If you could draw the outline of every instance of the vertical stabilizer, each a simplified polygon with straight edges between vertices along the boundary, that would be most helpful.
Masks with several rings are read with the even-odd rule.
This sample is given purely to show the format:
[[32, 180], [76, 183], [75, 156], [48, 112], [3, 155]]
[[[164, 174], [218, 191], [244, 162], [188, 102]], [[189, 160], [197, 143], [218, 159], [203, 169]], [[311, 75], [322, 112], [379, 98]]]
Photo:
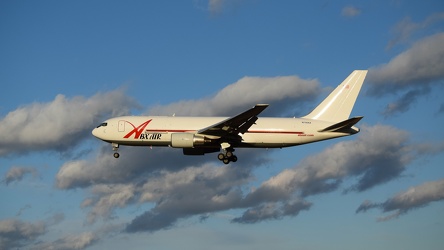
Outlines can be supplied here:
[[328, 97], [321, 102], [314, 110], [303, 118], [321, 120], [335, 122], [339, 122], [348, 119], [361, 88], [368, 70], [355, 70], [332, 92], [330, 93]]

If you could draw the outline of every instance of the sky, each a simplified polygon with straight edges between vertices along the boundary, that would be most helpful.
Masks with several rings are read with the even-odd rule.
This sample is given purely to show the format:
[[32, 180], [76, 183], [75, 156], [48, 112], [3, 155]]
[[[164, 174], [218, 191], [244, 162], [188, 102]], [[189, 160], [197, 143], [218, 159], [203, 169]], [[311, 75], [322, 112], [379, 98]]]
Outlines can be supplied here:
[[[441, 249], [444, 244], [444, 131], [444, 2], [435, 0], [343, 1], [190, 0], [176, 1], [6, 1], [0, 3], [0, 249], [358, 249]], [[294, 117], [306, 115], [336, 86], [355, 69], [369, 69], [368, 74], [351, 116], [365, 116], [357, 125], [362, 131], [352, 136], [284, 149], [237, 149], [238, 162], [225, 165], [212, 154], [201, 156], [183, 156], [180, 149], [137, 147], [120, 147], [120, 159], [113, 159], [112, 146], [91, 136], [92, 129], [106, 119], [121, 115], [232, 116], [259, 103], [271, 104], [260, 116]]]

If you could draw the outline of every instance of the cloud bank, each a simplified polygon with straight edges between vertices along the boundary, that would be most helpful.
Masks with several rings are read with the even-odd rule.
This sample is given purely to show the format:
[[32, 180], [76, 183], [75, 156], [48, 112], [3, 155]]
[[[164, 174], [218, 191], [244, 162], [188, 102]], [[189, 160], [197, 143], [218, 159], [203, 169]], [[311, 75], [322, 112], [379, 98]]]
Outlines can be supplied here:
[[439, 12], [430, 15], [426, 19], [421, 22], [413, 22], [410, 16], [406, 17], [395, 25], [392, 29], [391, 34], [392, 32], [393, 38], [389, 42], [386, 49], [392, 49], [396, 45], [407, 42], [411, 39], [412, 35], [433, 25], [440, 22], [444, 21], [444, 12]]
[[0, 220], [0, 249], [10, 249], [19, 248], [33, 241], [38, 237], [46, 233], [47, 227], [44, 222], [34, 222], [36, 223], [25, 222], [15, 219], [10, 219], [6, 220]]
[[[400, 177], [415, 155], [434, 152], [433, 147], [417, 147], [411, 144], [408, 132], [388, 126], [378, 125], [364, 127], [356, 140], [340, 142], [319, 153], [304, 159], [292, 168], [286, 169], [265, 181], [258, 187], [246, 192], [245, 188], [254, 178], [255, 165], [245, 166], [218, 165], [210, 161], [181, 168], [150, 168], [145, 165], [143, 178], [121, 178], [118, 174], [114, 177], [104, 174], [107, 180], [102, 182], [98, 179], [88, 185], [92, 194], [82, 202], [82, 206], [89, 211], [87, 222], [93, 223], [100, 219], [108, 220], [113, 218], [116, 210], [137, 204], [150, 203], [155, 204], [153, 208], [138, 215], [127, 225], [125, 231], [129, 233], [140, 232], [152, 232], [169, 229], [177, 225], [181, 220], [194, 216], [202, 216], [232, 209], [245, 209], [241, 215], [232, 219], [232, 223], [258, 223], [265, 220], [280, 219], [289, 216], [296, 216], [302, 211], [308, 211], [312, 205], [308, 198], [319, 194], [333, 192], [342, 187], [344, 192], [361, 192]], [[344, 180], [354, 180], [350, 186], [343, 186]], [[70, 175], [57, 177], [62, 181]]]
[[319, 95], [321, 91], [317, 80], [309, 79], [302, 79], [297, 76], [281, 76], [279, 77], [244, 77], [234, 83], [229, 85], [210, 98], [206, 98], [195, 100], [187, 100], [178, 102], [163, 106], [153, 106], [147, 113], [151, 115], [166, 115], [174, 114], [182, 116], [232, 116], [247, 109], [259, 103], [268, 103], [273, 104], [265, 111], [270, 114], [282, 115], [283, 111], [288, 111], [288, 109], [297, 107], [313, 99]]
[[52, 102], [44, 103], [36, 103], [24, 106], [10, 112], [0, 120], [0, 136], [2, 139], [0, 142], [0, 157], [14, 153], [21, 154], [38, 151], [54, 151], [63, 152], [74, 147], [81, 141], [89, 137], [92, 129], [95, 126], [106, 117], [128, 114], [130, 109], [138, 106], [133, 99], [125, 95], [123, 90], [119, 89], [114, 91], [97, 94], [89, 98], [79, 97], [68, 98], [63, 95], [57, 95]]
[[[215, 157], [195, 157], [183, 156], [181, 151], [167, 148], [133, 148], [123, 153], [117, 162], [112, 156], [109, 145], [105, 145], [99, 151], [95, 159], [68, 161], [61, 166], [56, 178], [56, 186], [61, 189], [86, 188], [91, 189], [91, 196], [83, 200], [82, 207], [89, 210], [86, 222], [93, 223], [100, 219], [112, 219], [116, 209], [139, 203], [164, 201], [158, 207], [139, 216], [127, 227], [126, 232], [132, 232], [140, 230], [149, 231], [154, 231], [171, 226], [180, 218], [221, 210], [231, 207], [242, 198], [240, 188], [251, 179], [252, 169], [268, 162], [267, 155], [264, 151], [250, 150], [242, 150], [239, 154], [242, 172], [237, 169], [225, 168], [213, 164]], [[282, 114], [286, 108], [299, 106], [317, 96], [320, 90], [318, 81], [301, 79], [296, 76], [266, 78], [258, 77], [245, 77], [221, 90], [212, 97], [196, 100], [184, 101], [165, 106], [158, 106], [150, 109], [149, 114], [205, 115], [232, 115], [258, 103], [267, 102], [276, 107], [269, 112], [274, 115]], [[186, 210], [181, 201], [173, 201], [168, 213], [165, 217], [165, 207], [169, 207], [166, 197], [170, 195], [169, 192], [182, 195], [193, 200], [191, 211], [174, 211], [176, 206]], [[176, 187], [170, 187], [167, 193], [162, 193], [162, 183], [169, 183], [169, 179], [178, 179], [173, 176], [181, 176], [175, 183], [181, 183], [179, 179], [189, 180], [189, 183]], [[208, 190], [207, 194], [201, 194], [199, 202], [193, 197], [186, 196], [185, 190], [196, 190]], [[140, 221], [150, 220], [149, 227], [145, 228]], [[195, 212], [198, 203], [204, 208], [201, 212]], [[208, 203], [209, 198], [218, 200], [219, 204]], [[157, 223], [161, 217], [163, 224]], [[221, 183], [227, 183], [223, 186], [217, 186]], [[230, 190], [231, 185], [236, 188]], [[210, 208], [205, 208], [207, 204]]]
[[423, 207], [433, 202], [440, 201], [444, 200], [444, 179], [440, 179], [442, 180], [427, 182], [422, 184], [411, 188], [392, 197], [381, 203], [373, 203], [370, 201], [364, 201], [361, 205], [356, 211], [358, 213], [367, 211], [367, 210], [376, 208], [381, 209], [385, 213], [392, 212], [392, 214], [378, 218], [378, 221], [385, 221], [397, 218], [401, 215], [405, 214], [410, 211], [418, 208]]
[[370, 87], [368, 91], [369, 95], [377, 97], [396, 93], [403, 92], [402, 96], [396, 101], [388, 105], [383, 113], [386, 116], [401, 112], [407, 111], [412, 103], [419, 97], [429, 93], [432, 84], [444, 84], [444, 45], [444, 33], [439, 33], [425, 38], [417, 42], [409, 49], [393, 58], [389, 63], [370, 68], [368, 76], [368, 82], [370, 82]]
[[[184, 219], [195, 217], [205, 218], [221, 211], [242, 210], [240, 214], [233, 215], [232, 223], [252, 224], [294, 216], [311, 209], [313, 204], [309, 197], [342, 189], [345, 194], [349, 192], [362, 192], [400, 177], [415, 156], [435, 153], [437, 149], [432, 145], [413, 145], [407, 132], [390, 126], [377, 125], [363, 127], [361, 133], [353, 140], [339, 142], [319, 153], [305, 158], [294, 166], [286, 169], [264, 181], [256, 187], [249, 186], [255, 179], [255, 170], [270, 160], [266, 150], [241, 150], [236, 166], [222, 165], [213, 156], [195, 157], [183, 156], [181, 151], [167, 148], [133, 148], [123, 151], [118, 161], [112, 157], [111, 148], [108, 144], [100, 148], [93, 159], [66, 161], [60, 168], [56, 177], [56, 187], [60, 189], [84, 189], [87, 195], [80, 205], [86, 212], [86, 223], [92, 224], [100, 220], [108, 222], [114, 219], [120, 209], [143, 204], [152, 204], [152, 208], [138, 214], [121, 229], [127, 233], [148, 232], [152, 233], [173, 228]], [[245, 77], [221, 90], [213, 96], [198, 100], [190, 100], [151, 108], [148, 112], [163, 114], [175, 113], [183, 115], [231, 115], [257, 103], [267, 102], [279, 108], [271, 109], [271, 115], [280, 115], [313, 99], [321, 92], [317, 80], [305, 80], [295, 76], [269, 78]], [[111, 116], [126, 112], [137, 105], [120, 91], [96, 95], [88, 99], [79, 97], [71, 99], [59, 96], [52, 103], [29, 105], [8, 114], [0, 123], [4, 126], [14, 120], [14, 112], [30, 115], [32, 120], [41, 122], [40, 118], [31, 115], [34, 109], [50, 118], [59, 113], [51, 110], [70, 110], [86, 105], [93, 115], [63, 116], [61, 123], [69, 123], [81, 116], [82, 124], [69, 130], [72, 135], [81, 134], [74, 144], [90, 136], [90, 129], [104, 116]], [[3, 233], [2, 245], [18, 246], [34, 241], [45, 233], [50, 224], [29, 223], [18, 221], [7, 221], [3, 225], [16, 224], [16, 234]], [[52, 242], [42, 242], [35, 245], [43, 249], [50, 246], [81, 249], [94, 244], [104, 235], [97, 232], [64, 236]], [[21, 140], [15, 151], [2, 151], [6, 154], [26, 152], [34, 148], [33, 140]], [[10, 169], [8, 183], [19, 180], [33, 171], [25, 169]], [[58, 151], [61, 142], [49, 140], [42, 142], [45, 149]], [[31, 228], [41, 228], [28, 235], [21, 233], [20, 227]], [[108, 103], [105, 108], [101, 107], [113, 95], [119, 102]], [[344, 180], [351, 180], [352, 185], [344, 186]]]

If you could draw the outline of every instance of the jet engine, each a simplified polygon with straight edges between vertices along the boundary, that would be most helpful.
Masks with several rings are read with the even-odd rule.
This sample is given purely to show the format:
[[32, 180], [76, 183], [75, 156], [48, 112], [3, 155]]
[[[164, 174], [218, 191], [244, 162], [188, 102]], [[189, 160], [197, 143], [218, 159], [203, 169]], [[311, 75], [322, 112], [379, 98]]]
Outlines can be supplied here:
[[193, 148], [197, 146], [202, 146], [206, 144], [207, 143], [211, 143], [210, 139], [200, 135], [196, 135], [192, 133], [173, 133], [171, 137], [171, 146], [175, 148]]

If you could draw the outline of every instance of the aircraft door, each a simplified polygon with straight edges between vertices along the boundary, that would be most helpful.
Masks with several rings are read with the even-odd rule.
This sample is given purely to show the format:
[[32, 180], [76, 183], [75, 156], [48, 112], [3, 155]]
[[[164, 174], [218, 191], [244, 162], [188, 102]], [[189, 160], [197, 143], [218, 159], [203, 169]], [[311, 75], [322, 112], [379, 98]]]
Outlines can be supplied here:
[[123, 120], [119, 120], [118, 125], [118, 132], [124, 132], [125, 130], [125, 121]]

